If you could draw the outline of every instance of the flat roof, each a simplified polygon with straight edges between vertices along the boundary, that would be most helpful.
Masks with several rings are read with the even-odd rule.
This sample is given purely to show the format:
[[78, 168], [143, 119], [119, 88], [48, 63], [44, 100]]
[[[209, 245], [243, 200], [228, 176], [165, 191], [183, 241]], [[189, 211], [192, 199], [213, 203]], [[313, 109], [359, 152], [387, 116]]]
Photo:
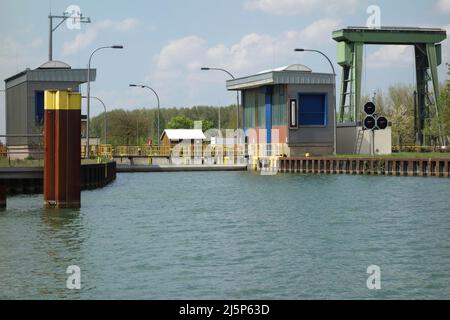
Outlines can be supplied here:
[[447, 38], [446, 30], [435, 28], [424, 28], [400, 26], [386, 26], [378, 28], [359, 27], [352, 26], [332, 32], [332, 36], [335, 41], [342, 42], [363, 42], [367, 44], [405, 44], [428, 43], [439, 43], [443, 41]]
[[164, 135], [168, 135], [169, 140], [202, 140], [206, 139], [206, 137], [201, 129], [165, 129], [161, 136], [161, 140]]
[[289, 66], [268, 70], [252, 75], [227, 81], [226, 84], [228, 90], [241, 90], [255, 88], [268, 85], [287, 84], [324, 84], [329, 85], [333, 84], [334, 76], [332, 73], [315, 73], [307, 67], [302, 65], [293, 65]]
[[[44, 82], [72, 82], [82, 84], [87, 82], [87, 69], [48, 68], [39, 68], [33, 70], [27, 69], [12, 76], [4, 80], [6, 89], [10, 88], [27, 81]], [[95, 81], [96, 77], [96, 69], [90, 69], [90, 81]]]

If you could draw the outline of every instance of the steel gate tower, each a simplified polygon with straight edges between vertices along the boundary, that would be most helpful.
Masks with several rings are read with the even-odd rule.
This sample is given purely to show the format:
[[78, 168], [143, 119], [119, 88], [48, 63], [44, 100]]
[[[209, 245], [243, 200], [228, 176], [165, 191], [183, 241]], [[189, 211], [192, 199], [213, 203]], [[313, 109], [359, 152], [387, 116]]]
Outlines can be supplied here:
[[[434, 105], [439, 116], [440, 107], [439, 84], [437, 68], [441, 63], [441, 42], [447, 38], [446, 31], [441, 29], [398, 27], [384, 27], [373, 29], [362, 27], [348, 27], [333, 32], [332, 37], [337, 43], [337, 62], [342, 68], [341, 87], [338, 119], [338, 123], [354, 123], [356, 127], [361, 121], [361, 83], [363, 63], [363, 45], [412, 45], [415, 49], [415, 59], [417, 94], [417, 119], [415, 119], [419, 143], [424, 144], [423, 130], [425, 126], [425, 120], [428, 116], [430, 106]], [[434, 104], [428, 97], [428, 83], [431, 79], [435, 98]]]

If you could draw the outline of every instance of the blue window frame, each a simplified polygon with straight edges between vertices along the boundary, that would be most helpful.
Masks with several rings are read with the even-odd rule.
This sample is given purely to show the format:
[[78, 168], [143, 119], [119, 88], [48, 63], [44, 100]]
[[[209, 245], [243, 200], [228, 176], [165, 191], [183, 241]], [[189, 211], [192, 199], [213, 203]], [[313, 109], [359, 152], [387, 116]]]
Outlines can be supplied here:
[[301, 126], [327, 126], [327, 95], [322, 93], [311, 93], [306, 94], [301, 92], [298, 96], [299, 111], [298, 114], [298, 124]]
[[35, 124], [38, 126], [42, 126], [44, 121], [44, 91], [36, 91], [35, 94]]

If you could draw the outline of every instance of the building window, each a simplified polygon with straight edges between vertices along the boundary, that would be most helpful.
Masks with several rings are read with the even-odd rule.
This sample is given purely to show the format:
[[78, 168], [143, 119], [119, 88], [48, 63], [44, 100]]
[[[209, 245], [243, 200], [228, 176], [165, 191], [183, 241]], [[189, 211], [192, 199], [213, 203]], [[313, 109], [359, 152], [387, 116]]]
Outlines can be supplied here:
[[35, 125], [38, 126], [42, 126], [44, 121], [44, 92], [42, 91], [36, 91], [35, 94]]
[[286, 106], [287, 102], [285, 92], [285, 85], [276, 85], [273, 92], [272, 115], [272, 126], [286, 126], [288, 122], [288, 109]]
[[327, 94], [299, 94], [298, 104], [299, 102], [298, 122], [300, 126], [327, 126]]
[[256, 104], [256, 92], [251, 90], [247, 90], [246, 92], [245, 90], [245, 97], [243, 106], [244, 118], [244, 128], [254, 128], [255, 126]]
[[260, 90], [259, 90], [257, 94], [257, 104], [256, 109], [257, 119], [257, 123], [256, 127], [261, 128], [265, 128], [266, 126], [266, 95], [264, 91]]
[[290, 128], [296, 128], [298, 127], [297, 122], [297, 100], [293, 99], [290, 99], [289, 106], [289, 123]]

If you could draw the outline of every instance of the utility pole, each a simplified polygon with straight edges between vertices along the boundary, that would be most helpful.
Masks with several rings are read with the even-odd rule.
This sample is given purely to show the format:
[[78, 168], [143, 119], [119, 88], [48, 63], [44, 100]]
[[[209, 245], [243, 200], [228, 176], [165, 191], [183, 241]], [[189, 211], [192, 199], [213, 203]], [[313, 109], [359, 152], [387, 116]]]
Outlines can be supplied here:
[[219, 107], [218, 116], [218, 127], [220, 133], [221, 127], [221, 107]]
[[[49, 61], [53, 61], [53, 32], [57, 30], [61, 24], [65, 22], [68, 19], [74, 19], [74, 24], [77, 23], [91, 23], [91, 21], [89, 17], [84, 17], [81, 13], [77, 12], [73, 12], [71, 13], [67, 11], [66, 11], [61, 15], [52, 15], [50, 11], [48, 18], [49, 18], [49, 51], [48, 55]], [[53, 26], [53, 19], [60, 19], [59, 23], [54, 27]]]
[[139, 146], [139, 121], [137, 118], [136, 123], [136, 145]]

